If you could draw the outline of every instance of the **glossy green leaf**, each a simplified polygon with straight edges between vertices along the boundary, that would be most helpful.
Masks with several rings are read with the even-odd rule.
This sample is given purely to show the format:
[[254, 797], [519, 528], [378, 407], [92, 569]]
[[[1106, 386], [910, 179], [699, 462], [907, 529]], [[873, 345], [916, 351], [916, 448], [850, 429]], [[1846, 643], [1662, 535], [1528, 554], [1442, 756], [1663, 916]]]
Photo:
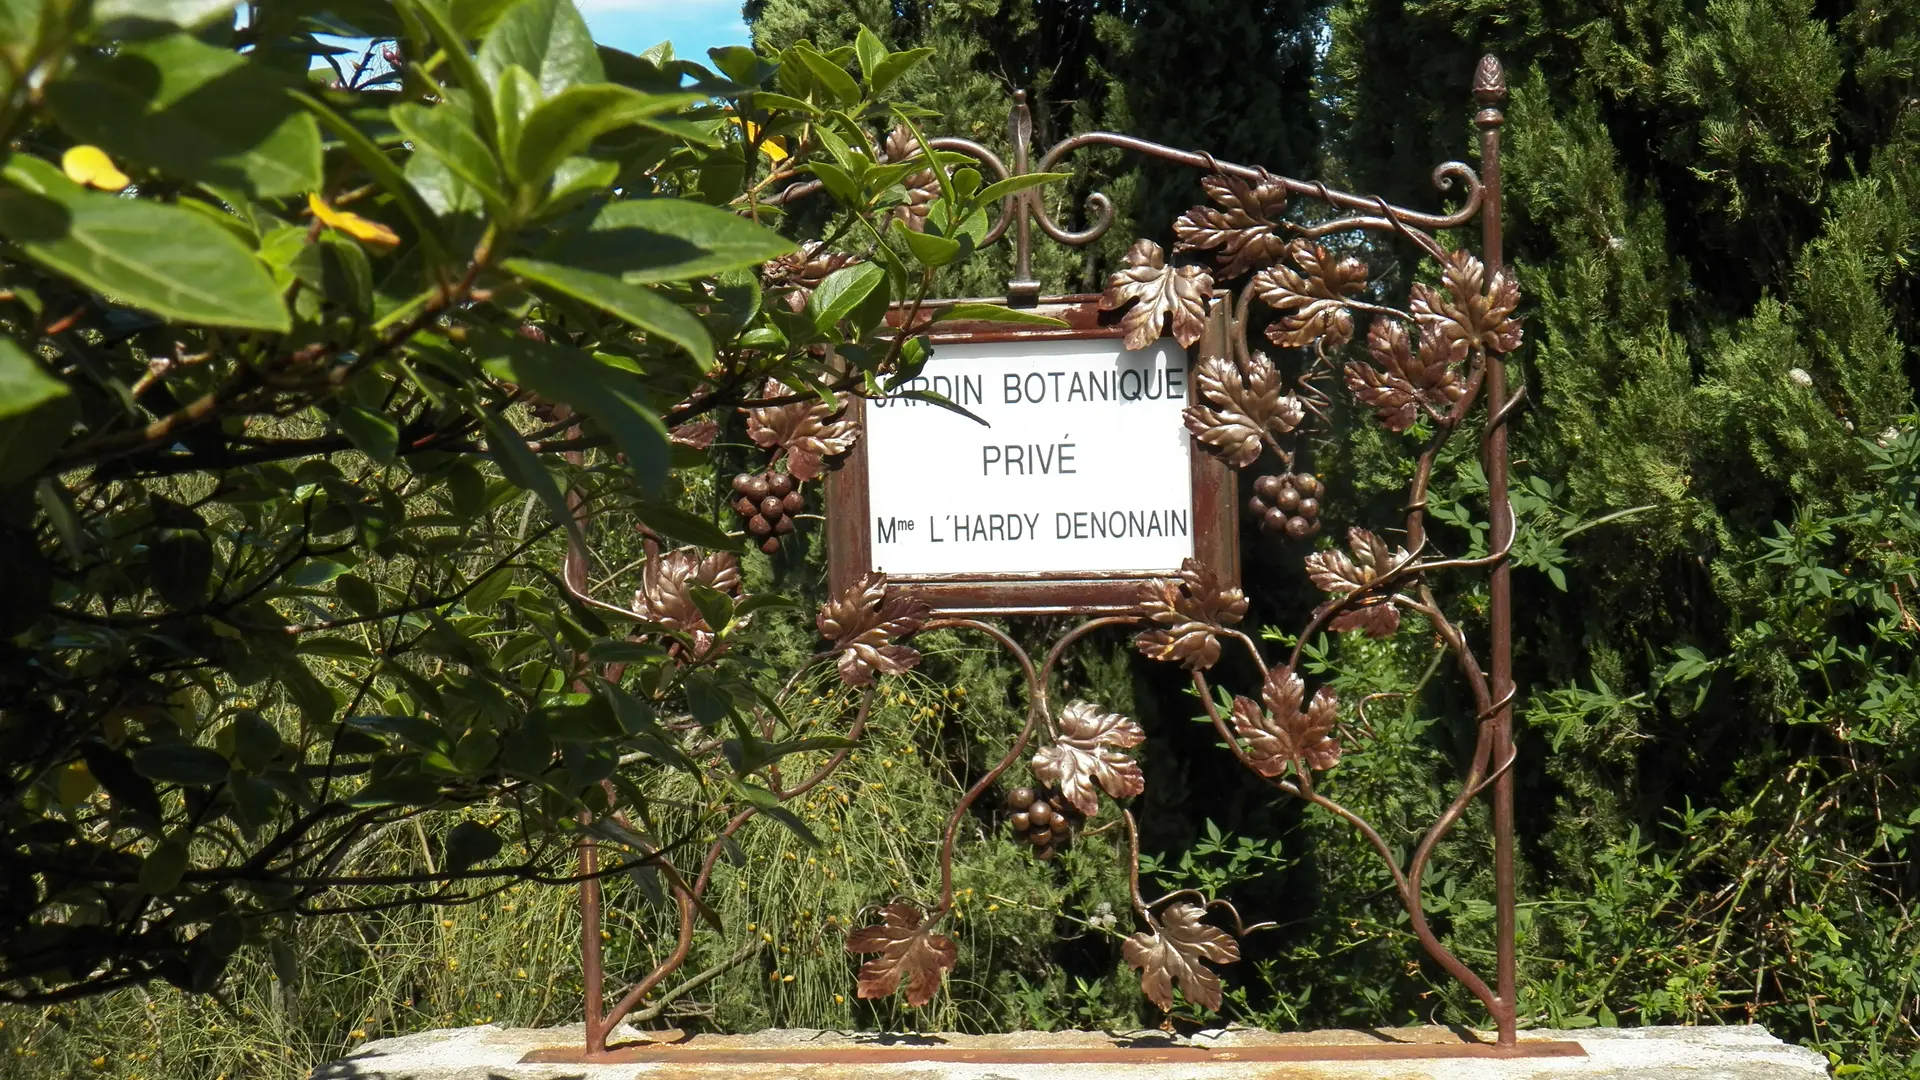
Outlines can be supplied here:
[[0, 337], [0, 486], [28, 478], [54, 457], [66, 440], [76, 411], [67, 384], [53, 377], [8, 337]]
[[620, 200], [599, 210], [590, 226], [564, 246], [560, 260], [572, 266], [618, 276], [635, 284], [689, 279], [752, 266], [796, 250], [794, 243], [777, 233], [729, 211], [684, 199], [658, 197]]
[[[396, 106], [389, 112], [393, 122], [415, 148], [415, 157], [429, 155], [449, 173], [476, 192], [487, 206], [497, 214], [503, 213], [507, 202], [500, 164], [464, 112], [446, 105], [432, 107], [409, 103]], [[448, 210], [436, 206], [443, 214]]]
[[807, 314], [817, 328], [824, 332], [831, 331], [886, 280], [886, 271], [875, 263], [858, 263], [834, 271], [814, 290], [807, 302]]
[[488, 410], [482, 419], [488, 434], [487, 446], [489, 454], [506, 478], [517, 486], [536, 495], [557, 521], [571, 529], [577, 528], [558, 481], [554, 476], [527, 447], [524, 436], [496, 412]]
[[953, 321], [973, 321], [1061, 328], [1068, 327], [1067, 323], [1059, 319], [1029, 311], [989, 303], [954, 303], [939, 310], [930, 321], [934, 322]]
[[1063, 173], [1029, 173], [996, 182], [979, 191], [974, 198], [975, 203], [988, 204], [1010, 195], [1054, 182], [1070, 178], [1071, 174]]
[[584, 151], [597, 137], [625, 126], [673, 111], [704, 99], [698, 94], [648, 95], [617, 84], [602, 83], [567, 87], [539, 103], [525, 119], [515, 152], [517, 175], [526, 184], [544, 184], [566, 158]]
[[153, 895], [164, 895], [173, 891], [178, 885], [188, 865], [189, 853], [186, 843], [179, 840], [167, 840], [157, 845], [142, 861], [139, 872], [139, 883], [143, 891]]
[[276, 331], [287, 331], [291, 321], [269, 272], [231, 233], [189, 211], [144, 199], [127, 199], [81, 189], [45, 160], [17, 153], [0, 161], [0, 231], [28, 259], [51, 271], [65, 275], [120, 302], [187, 323]]
[[512, 258], [503, 263], [503, 268], [528, 280], [612, 314], [649, 333], [686, 350], [705, 371], [714, 363], [713, 344], [699, 319], [653, 291], [612, 276], [560, 264]]
[[202, 26], [224, 17], [230, 17], [238, 5], [236, 0], [95, 0], [91, 12], [96, 24], [108, 33], [123, 32], [126, 28], [116, 25], [125, 22], [162, 22], [189, 28]]
[[399, 428], [390, 416], [356, 405], [341, 406], [333, 420], [354, 447], [378, 463], [388, 465], [396, 461], [399, 439]]
[[133, 769], [144, 777], [155, 782], [194, 786], [212, 785], [225, 779], [229, 771], [228, 761], [213, 750], [187, 743], [170, 742], [145, 745], [132, 753]]
[[521, 0], [498, 17], [479, 50], [476, 61], [479, 72], [489, 85], [497, 83], [506, 67], [517, 64], [533, 76], [544, 95], [551, 96], [573, 85], [603, 82], [606, 76], [588, 27], [570, 0]]
[[322, 187], [320, 134], [315, 123], [286, 92], [293, 86], [285, 76], [230, 49], [208, 45], [184, 33], [120, 45], [113, 55], [82, 54], [70, 73], [47, 86], [47, 100], [59, 122], [77, 141], [98, 145], [116, 158], [142, 163], [173, 177], [235, 188], [264, 199], [300, 195]]
[[709, 550], [744, 552], [744, 541], [738, 537], [730, 536], [710, 521], [669, 504], [653, 503], [636, 507], [636, 515], [650, 528], [667, 538]]
[[855, 43], [856, 53], [863, 78], [870, 82], [888, 55], [885, 46], [872, 30], [862, 24], [856, 36]]
[[451, 743], [444, 731], [433, 723], [416, 717], [395, 715], [366, 715], [349, 717], [345, 722], [355, 728], [390, 738], [418, 750], [444, 752], [451, 750]]
[[919, 262], [928, 267], [940, 267], [950, 264], [963, 253], [963, 246], [959, 241], [907, 228], [901, 219], [895, 218], [893, 231], [905, 244]]
[[192, 529], [161, 529], [150, 545], [147, 559], [149, 575], [155, 590], [170, 605], [177, 608], [195, 608], [205, 602], [212, 570], [213, 554], [211, 544], [204, 532]]
[[488, 357], [482, 362], [491, 373], [531, 389], [545, 399], [564, 402], [594, 420], [611, 435], [645, 489], [656, 490], [664, 483], [670, 452], [667, 431], [655, 413], [639, 397], [634, 375], [602, 364], [574, 350], [528, 341], [515, 335], [501, 335], [482, 346]]
[[843, 67], [819, 52], [804, 45], [798, 45], [788, 51], [798, 56], [809, 72], [836, 102], [843, 105], [850, 105], [860, 100], [861, 95], [859, 86]]
[[935, 49], [922, 47], [891, 53], [868, 74], [868, 82], [871, 92], [876, 96], [883, 93], [902, 76], [934, 54]]
[[474, 821], [463, 821], [450, 830], [446, 836], [444, 851], [445, 870], [459, 872], [490, 860], [499, 854], [503, 843], [494, 832]]

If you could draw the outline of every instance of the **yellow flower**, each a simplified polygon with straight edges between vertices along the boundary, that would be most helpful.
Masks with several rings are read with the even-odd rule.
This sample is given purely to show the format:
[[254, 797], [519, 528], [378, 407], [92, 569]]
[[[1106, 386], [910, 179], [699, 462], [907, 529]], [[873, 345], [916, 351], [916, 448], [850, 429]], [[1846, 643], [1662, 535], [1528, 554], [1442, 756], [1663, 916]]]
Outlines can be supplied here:
[[[778, 162], [789, 157], [784, 138], [774, 135], [760, 142], [759, 148], [771, 161]], [[738, 116], [729, 118], [731, 123], [743, 130], [745, 139], [751, 141], [759, 138], [761, 130], [758, 125], [748, 122], [743, 122]]]
[[323, 201], [317, 193], [310, 193], [309, 198], [309, 208], [317, 220], [360, 241], [385, 246], [397, 246], [400, 238], [387, 226], [346, 211], [336, 210]]
[[119, 192], [130, 184], [130, 179], [116, 167], [106, 153], [96, 146], [82, 144], [70, 148], [62, 155], [61, 166], [68, 178], [79, 184], [110, 192]]

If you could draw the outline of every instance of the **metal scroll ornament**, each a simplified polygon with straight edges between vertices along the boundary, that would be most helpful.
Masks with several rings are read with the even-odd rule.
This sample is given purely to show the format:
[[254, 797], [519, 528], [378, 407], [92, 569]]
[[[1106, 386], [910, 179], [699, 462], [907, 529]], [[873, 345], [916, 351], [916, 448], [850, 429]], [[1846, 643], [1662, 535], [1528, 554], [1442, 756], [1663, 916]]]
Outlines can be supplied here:
[[[1138, 240], [1107, 283], [1101, 306], [1116, 311], [1130, 349], [1167, 335], [1200, 348], [1185, 425], [1199, 445], [1235, 468], [1250, 468], [1271, 452], [1286, 472], [1255, 479], [1249, 510], [1263, 527], [1302, 541], [1318, 531], [1319, 480], [1300, 468], [1303, 430], [1326, 423], [1339, 394], [1393, 433], [1427, 424], [1394, 542], [1359, 524], [1304, 558], [1303, 572], [1324, 595], [1295, 640], [1304, 644], [1322, 631], [1389, 637], [1409, 613], [1423, 618], [1450, 652], [1475, 704], [1478, 739], [1457, 793], [1404, 861], [1365, 818], [1323, 794], [1315, 780], [1343, 758], [1342, 706], [1330, 688], [1308, 684], [1300, 669], [1303, 644], [1272, 657], [1237, 626], [1249, 610], [1245, 596], [1197, 560], [1141, 588], [1134, 612], [1085, 620], [1037, 659], [992, 622], [938, 615], [874, 574], [823, 605], [816, 624], [827, 645], [814, 657], [863, 694], [847, 738], [862, 737], [877, 679], [915, 666], [914, 633], [943, 627], [985, 634], [1013, 656], [1026, 677], [1028, 716], [1012, 747], [958, 800], [941, 835], [939, 896], [925, 906], [900, 897], [878, 898], [874, 922], [847, 935], [862, 999], [904, 994], [909, 1006], [929, 1003], [958, 959], [956, 945], [939, 928], [954, 905], [952, 862], [958, 834], [971, 809], [1029, 750], [1035, 786], [1011, 789], [1004, 807], [1010, 827], [1045, 859], [1102, 811], [1102, 801], [1139, 797], [1146, 778], [1130, 752], [1146, 737], [1137, 722], [1082, 701], [1054, 710], [1048, 688], [1064, 652], [1101, 627], [1133, 626], [1142, 656], [1184, 667], [1219, 736], [1252, 774], [1354, 826], [1385, 863], [1421, 948], [1488, 1008], [1502, 1052], [1516, 1049], [1512, 708], [1507, 425], [1523, 394], [1507, 392], [1504, 359], [1522, 343], [1517, 284], [1501, 263], [1499, 136], [1506, 88], [1498, 61], [1486, 57], [1475, 76], [1480, 170], [1452, 161], [1434, 170], [1435, 185], [1463, 197], [1451, 214], [1426, 213], [1111, 132], [1078, 134], [1052, 147], [1029, 169], [1031, 122], [1020, 94], [1011, 115], [1012, 167], [969, 139], [933, 138], [932, 147], [974, 155], [993, 179], [1050, 169], [1079, 147], [1109, 145], [1201, 169], [1206, 200], [1176, 219], [1174, 251]], [[1246, 927], [1228, 902], [1187, 889], [1149, 900], [1140, 893], [1138, 831], [1131, 810], [1123, 810], [1136, 931], [1121, 946], [1148, 999], [1170, 1014], [1179, 999], [1211, 1011], [1223, 1000], [1218, 966], [1237, 961]], [[1492, 985], [1449, 951], [1426, 921], [1421, 885], [1432, 854], [1472, 801], [1492, 796], [1497, 954]], [[737, 507], [755, 538], [776, 545], [788, 498], [860, 434], [834, 405], [810, 400], [754, 410], [748, 434], [774, 456], [766, 473], [736, 477]], [[696, 869], [660, 860], [680, 911], [678, 948], [610, 1010], [600, 1000], [599, 896], [593, 840], [582, 842], [589, 1059], [607, 1053], [606, 1037], [621, 1019], [653, 1016], [669, 997], [718, 974], [705, 971], [636, 1010], [687, 958], [700, 901], [727, 840], [758, 811], [750, 806], [728, 822]], [[1436, 458], [1475, 412], [1488, 490], [1491, 554], [1475, 559], [1446, 557], [1428, 536], [1425, 504]], [[738, 592], [738, 566], [690, 552], [653, 552], [632, 618], [675, 630], [696, 654], [713, 645], [689, 586]], [[1099, 239], [1113, 218], [1104, 195], [1089, 199], [1090, 225], [1074, 232], [1051, 220], [1034, 188], [1011, 195], [981, 246], [1011, 235], [1015, 246], [1010, 302], [1038, 298], [1029, 260], [1032, 228], [1071, 246]], [[1409, 241], [1435, 263], [1434, 283], [1414, 283], [1399, 307], [1369, 293], [1367, 265], [1324, 240], [1360, 231]], [[1478, 649], [1436, 596], [1429, 579], [1454, 569], [1488, 572], [1488, 640]], [[811, 247], [767, 268], [766, 283], [795, 305], [845, 258]], [[1208, 678], [1227, 650], [1244, 651], [1260, 681], [1220, 704]], [[1479, 221], [1481, 253], [1444, 247], [1436, 235]], [[802, 782], [773, 791], [784, 802], [817, 785], [846, 759], [842, 749]], [[584, 554], [573, 552], [566, 580], [579, 599], [606, 608], [584, 594]], [[906, 224], [932, 196], [930, 174], [900, 211]], [[1301, 199], [1332, 211], [1322, 218], [1293, 213]], [[913, 149], [896, 139], [888, 153], [906, 159]], [[790, 396], [778, 384], [766, 388], [770, 401]], [[1248, 327], [1265, 323], [1258, 349]]]

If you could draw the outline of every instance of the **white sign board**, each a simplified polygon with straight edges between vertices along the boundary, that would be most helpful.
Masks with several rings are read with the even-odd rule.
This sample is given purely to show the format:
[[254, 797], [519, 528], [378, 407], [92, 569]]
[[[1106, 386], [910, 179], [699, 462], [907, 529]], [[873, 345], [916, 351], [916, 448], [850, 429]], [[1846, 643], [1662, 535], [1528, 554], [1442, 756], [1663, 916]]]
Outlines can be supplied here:
[[1141, 350], [1123, 350], [1118, 338], [941, 343], [913, 386], [940, 393], [988, 422], [989, 427], [930, 403], [897, 399], [867, 402], [865, 428], [873, 569], [896, 575], [921, 575], [1174, 570], [1195, 551], [1190, 439], [1180, 417], [1187, 400], [1187, 352], [1169, 337]]

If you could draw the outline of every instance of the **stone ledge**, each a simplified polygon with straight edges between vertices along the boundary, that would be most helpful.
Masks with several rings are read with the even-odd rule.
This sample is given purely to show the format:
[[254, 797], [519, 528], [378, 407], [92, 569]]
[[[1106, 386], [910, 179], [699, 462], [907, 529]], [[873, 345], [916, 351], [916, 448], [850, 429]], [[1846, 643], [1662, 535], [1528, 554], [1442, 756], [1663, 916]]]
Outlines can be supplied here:
[[[522, 1063], [530, 1051], [579, 1046], [581, 1027], [545, 1029], [511, 1029], [495, 1026], [440, 1030], [370, 1043], [352, 1057], [315, 1068], [312, 1080], [880, 1080], [1058, 1080], [1068, 1068], [1081, 1080], [1811, 1080], [1827, 1077], [1825, 1059], [1811, 1050], [1783, 1043], [1759, 1026], [1523, 1031], [1522, 1041], [1578, 1042], [1585, 1057], [1402, 1057], [1396, 1060], [1249, 1060], [1305, 1050], [1394, 1046], [1396, 1054], [1416, 1054], [1422, 1044], [1457, 1054], [1464, 1040], [1448, 1028], [1424, 1028], [1279, 1034], [1240, 1028], [1200, 1033], [1190, 1039], [1170, 1039], [1154, 1031], [1121, 1037], [1095, 1032], [1030, 1032], [991, 1036], [857, 1034], [799, 1029], [772, 1030], [741, 1036], [697, 1035], [644, 1051], [649, 1060], [618, 1063]], [[1134, 1047], [1146, 1061], [1113, 1061], [1115, 1047]], [[1099, 1063], [1073, 1063], [1075, 1052], [1098, 1051]], [[885, 1060], [860, 1061], [863, 1052], [884, 1047]], [[914, 1060], [915, 1051], [946, 1058], [965, 1057], [975, 1060]], [[644, 1033], [625, 1031], [614, 1042], [645, 1040]], [[805, 1061], [807, 1054], [832, 1055], [837, 1062]]]

